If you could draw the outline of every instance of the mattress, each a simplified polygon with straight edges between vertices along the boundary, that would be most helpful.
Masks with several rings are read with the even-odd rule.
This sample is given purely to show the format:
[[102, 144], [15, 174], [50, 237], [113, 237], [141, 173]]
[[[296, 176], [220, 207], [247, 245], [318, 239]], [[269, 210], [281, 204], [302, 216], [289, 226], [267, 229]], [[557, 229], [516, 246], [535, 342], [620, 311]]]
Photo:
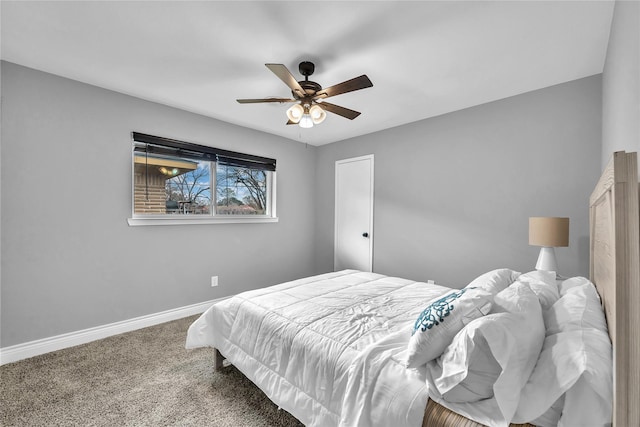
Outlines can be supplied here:
[[235, 366], [264, 391], [273, 402], [309, 426], [367, 425], [421, 426], [428, 395], [424, 369], [406, 369], [405, 352], [414, 321], [424, 307], [424, 303], [451, 290], [442, 286], [353, 270], [346, 270], [306, 278], [240, 294], [216, 304], [203, 314], [189, 329], [186, 348], [207, 346], [216, 348]]

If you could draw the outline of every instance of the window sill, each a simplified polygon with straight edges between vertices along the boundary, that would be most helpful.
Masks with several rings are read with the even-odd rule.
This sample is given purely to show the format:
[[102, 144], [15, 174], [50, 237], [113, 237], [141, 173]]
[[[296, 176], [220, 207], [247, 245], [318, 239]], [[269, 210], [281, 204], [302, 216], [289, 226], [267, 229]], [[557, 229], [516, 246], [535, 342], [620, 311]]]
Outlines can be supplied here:
[[278, 222], [278, 217], [249, 217], [245, 216], [215, 217], [206, 216], [208, 217], [186, 217], [178, 218], [156, 217], [146, 217], [128, 218], [127, 221], [130, 226], [149, 226], [178, 225], [211, 224], [253, 223], [271, 223]]

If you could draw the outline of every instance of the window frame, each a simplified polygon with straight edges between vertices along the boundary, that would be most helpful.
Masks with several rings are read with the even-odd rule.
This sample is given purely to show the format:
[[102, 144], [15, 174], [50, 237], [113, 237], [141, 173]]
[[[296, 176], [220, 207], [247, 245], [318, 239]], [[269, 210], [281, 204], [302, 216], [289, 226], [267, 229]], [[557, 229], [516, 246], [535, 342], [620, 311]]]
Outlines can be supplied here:
[[[129, 226], [166, 225], [219, 224], [242, 223], [267, 223], [278, 222], [276, 210], [276, 160], [268, 158], [230, 151], [136, 132], [132, 132], [132, 150], [131, 159], [132, 163], [131, 176], [131, 217], [127, 219]], [[162, 214], [145, 214], [135, 213], [135, 154], [142, 151], [136, 149], [137, 144], [145, 144], [145, 154], [151, 145], [158, 151], [169, 150], [175, 150], [176, 156], [185, 159], [196, 159], [193, 155], [203, 155], [199, 161], [208, 162], [210, 166], [211, 201], [209, 214], [190, 215]], [[218, 164], [236, 167], [244, 167], [266, 171], [266, 181], [265, 185], [267, 194], [266, 205], [266, 214], [257, 215], [249, 214], [216, 214], [217, 201], [216, 177]], [[191, 154], [185, 156], [186, 151]]]

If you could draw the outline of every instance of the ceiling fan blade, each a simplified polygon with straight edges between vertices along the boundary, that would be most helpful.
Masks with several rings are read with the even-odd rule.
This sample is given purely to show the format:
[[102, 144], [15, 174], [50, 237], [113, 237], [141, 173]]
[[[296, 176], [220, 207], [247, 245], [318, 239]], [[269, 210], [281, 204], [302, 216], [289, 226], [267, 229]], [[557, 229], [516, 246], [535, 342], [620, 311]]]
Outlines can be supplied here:
[[325, 110], [330, 112], [344, 117], [348, 119], [352, 120], [359, 116], [361, 113], [350, 109], [333, 104], [326, 102], [316, 104]]
[[288, 120], [286, 124], [287, 125], [292, 125], [299, 124], [290, 120]]
[[369, 78], [365, 74], [360, 76], [352, 79], [321, 90], [315, 94], [314, 99], [321, 98], [326, 98], [337, 95], [370, 87], [374, 86], [373, 85]]
[[283, 103], [292, 102], [296, 102], [298, 101], [294, 99], [284, 98], [266, 98], [264, 99], [237, 99], [237, 102], [242, 104], [251, 103], [263, 103], [274, 102]]
[[307, 95], [304, 89], [303, 89], [295, 78], [286, 67], [282, 64], [265, 64], [267, 68], [268, 68], [279, 78], [296, 94], [300, 97], [304, 97]]

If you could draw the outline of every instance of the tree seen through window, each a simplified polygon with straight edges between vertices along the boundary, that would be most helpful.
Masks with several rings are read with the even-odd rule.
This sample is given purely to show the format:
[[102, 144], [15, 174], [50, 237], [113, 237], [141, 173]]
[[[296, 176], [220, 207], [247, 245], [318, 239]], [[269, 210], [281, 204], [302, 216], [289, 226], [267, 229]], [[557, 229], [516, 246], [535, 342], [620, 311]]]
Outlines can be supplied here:
[[218, 164], [216, 171], [216, 194], [217, 198], [216, 207], [216, 213], [233, 215], [242, 214], [253, 214], [262, 215], [266, 213], [267, 199], [266, 185], [267, 177], [265, 171], [227, 165]]

